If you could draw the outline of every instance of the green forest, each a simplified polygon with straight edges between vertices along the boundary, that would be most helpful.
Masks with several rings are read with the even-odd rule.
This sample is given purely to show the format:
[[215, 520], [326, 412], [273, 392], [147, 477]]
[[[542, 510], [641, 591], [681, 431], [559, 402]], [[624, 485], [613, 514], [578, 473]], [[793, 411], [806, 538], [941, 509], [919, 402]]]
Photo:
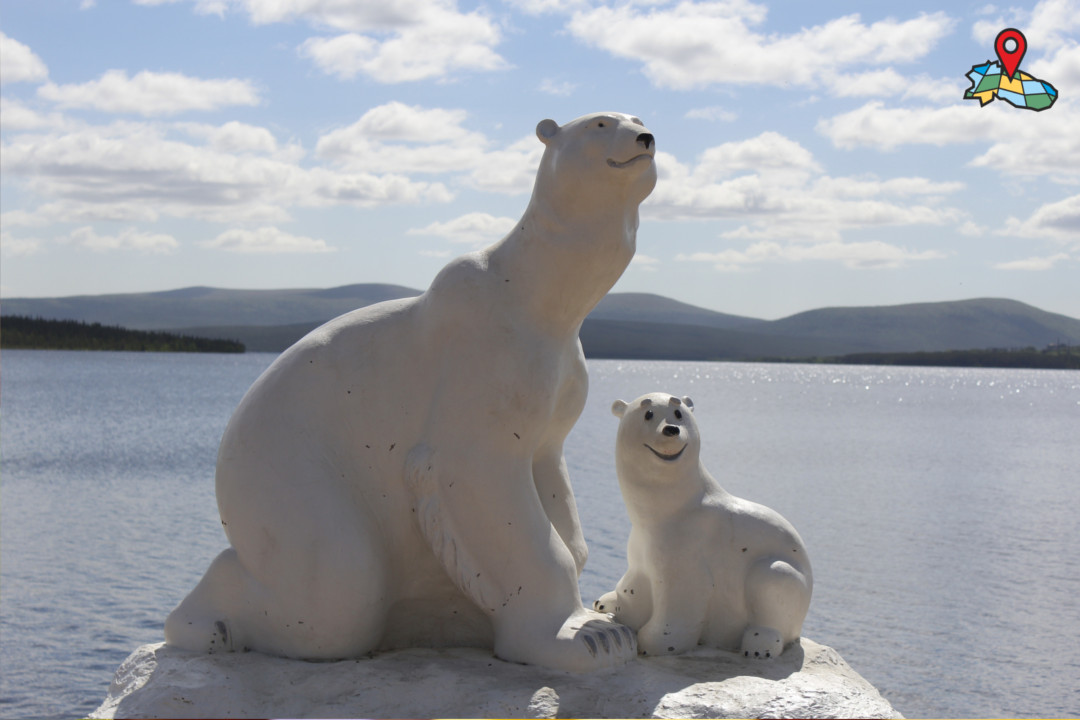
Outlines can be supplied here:
[[242, 343], [232, 340], [202, 338], [154, 331], [139, 331], [113, 326], [69, 320], [55, 320], [5, 315], [0, 322], [0, 349], [80, 350], [107, 350], [111, 351], [243, 353], [246, 349]]
[[1033, 347], [1013, 349], [954, 350], [950, 351], [897, 353], [862, 353], [823, 358], [769, 359], [770, 362], [822, 363], [831, 364], [965, 367], [1048, 369], [1080, 369], [1080, 346], [1071, 346], [1058, 344], [1039, 350]]

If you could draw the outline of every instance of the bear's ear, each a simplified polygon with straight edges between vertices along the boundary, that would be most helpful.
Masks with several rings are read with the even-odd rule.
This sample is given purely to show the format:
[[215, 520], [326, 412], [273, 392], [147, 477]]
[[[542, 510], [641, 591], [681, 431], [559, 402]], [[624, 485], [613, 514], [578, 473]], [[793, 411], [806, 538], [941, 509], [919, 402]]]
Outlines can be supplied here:
[[692, 400], [689, 396], [685, 396], [682, 398], [682, 402], [692, 413], [694, 409], [694, 405]]
[[539, 122], [536, 128], [536, 133], [539, 140], [546, 145], [556, 135], [559, 130], [558, 124], [554, 120], [546, 119]]
[[612, 414], [617, 417], [621, 418], [625, 412], [628, 407], [628, 403], [624, 401], [620, 400], [616, 400], [612, 405], [611, 410]]

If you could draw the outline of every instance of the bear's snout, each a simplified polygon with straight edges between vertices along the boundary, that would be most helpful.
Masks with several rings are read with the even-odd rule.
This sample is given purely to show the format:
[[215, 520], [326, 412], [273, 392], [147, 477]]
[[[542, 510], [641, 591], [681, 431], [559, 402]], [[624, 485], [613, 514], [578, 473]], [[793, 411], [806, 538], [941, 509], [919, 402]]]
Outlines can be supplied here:
[[674, 437], [680, 435], [680, 427], [673, 425], [665, 425], [662, 430], [662, 435], [669, 437]]
[[642, 133], [637, 136], [636, 140], [638, 144], [642, 144], [647, 151], [655, 142], [654, 137], [651, 133]]

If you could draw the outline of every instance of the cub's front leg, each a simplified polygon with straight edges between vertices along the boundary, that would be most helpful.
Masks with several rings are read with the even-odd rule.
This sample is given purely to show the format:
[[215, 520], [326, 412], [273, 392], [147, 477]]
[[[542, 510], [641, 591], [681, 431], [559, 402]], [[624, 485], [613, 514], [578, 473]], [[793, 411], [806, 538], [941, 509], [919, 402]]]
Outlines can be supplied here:
[[702, 588], [695, 577], [680, 576], [685, 582], [674, 582], [662, 575], [654, 576], [652, 588], [653, 604], [652, 612], [648, 619], [638, 630], [639, 653], [649, 656], [677, 654], [690, 650], [698, 645], [704, 628], [711, 595], [707, 588]]

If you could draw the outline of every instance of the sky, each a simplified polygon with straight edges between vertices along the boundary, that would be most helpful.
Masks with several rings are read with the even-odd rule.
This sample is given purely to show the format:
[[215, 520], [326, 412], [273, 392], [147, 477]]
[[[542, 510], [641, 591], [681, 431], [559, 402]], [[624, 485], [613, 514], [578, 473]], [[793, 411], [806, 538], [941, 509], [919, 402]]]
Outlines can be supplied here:
[[[377, 281], [424, 289], [448, 259], [501, 238], [526, 207], [542, 148], [534, 132], [540, 119], [568, 120], [595, 111], [619, 111], [639, 116], [657, 140], [658, 184], [642, 207], [636, 257], [613, 291], [655, 293], [723, 312], [772, 319], [815, 308], [1007, 297], [1080, 319], [1080, 0], [994, 5], [979, 3], [754, 2], [750, 0], [394, 0], [0, 0], [0, 297], [39, 297], [166, 290], [196, 285], [236, 288], [320, 288]], [[972, 66], [995, 58], [994, 39], [1007, 26], [1022, 30], [1028, 43], [1020, 69], [1055, 86], [1060, 99], [1041, 113], [963, 98]]]

